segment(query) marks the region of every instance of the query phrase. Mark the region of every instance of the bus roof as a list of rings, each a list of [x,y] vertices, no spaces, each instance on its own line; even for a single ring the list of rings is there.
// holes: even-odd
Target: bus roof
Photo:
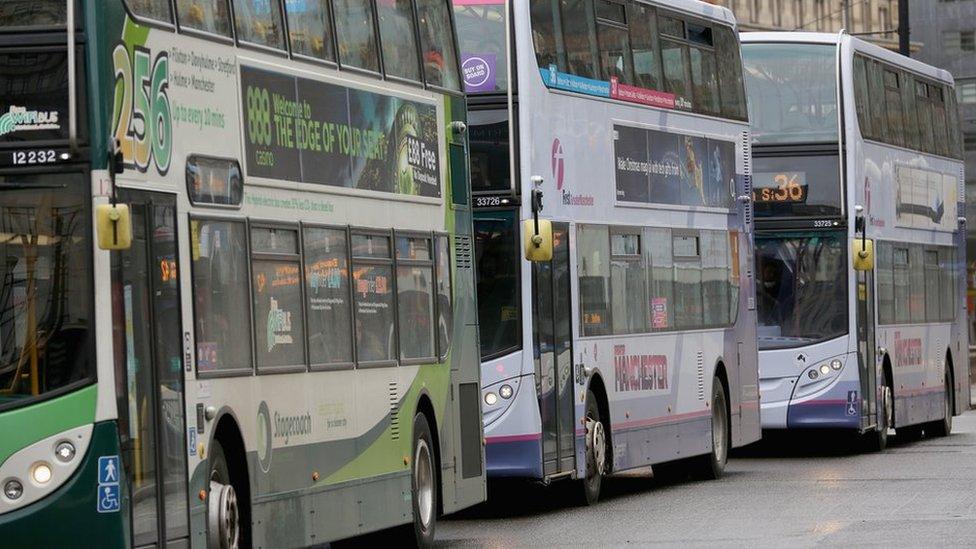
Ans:
[[[917,73],[926,77],[944,82],[953,85],[954,81],[952,76],[948,71],[905,56],[854,36],[844,34],[844,40],[849,42],[855,51],[865,54],[884,61],[892,65]],[[841,33],[795,32],[746,32],[740,34],[740,43],[804,43],[837,45]]]
[[[732,26],[736,26],[736,21],[732,11],[722,6],[717,5],[697,0],[670,0],[666,1],[658,0],[637,0],[640,2],[649,4],[669,10],[683,12],[713,20],[724,22]]]

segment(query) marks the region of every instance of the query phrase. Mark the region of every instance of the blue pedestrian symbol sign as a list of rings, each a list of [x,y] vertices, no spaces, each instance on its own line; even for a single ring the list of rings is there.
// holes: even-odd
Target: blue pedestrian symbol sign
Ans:
[[[121,506],[120,495],[120,470],[119,456],[115,455],[113,456],[100,456],[98,460],[98,482],[96,494],[97,510],[100,513],[109,513],[118,512]]]
[[[848,391],[847,406],[847,416],[853,416],[857,414],[857,409],[856,405],[858,400],[857,391]]]
[[[98,462],[98,484],[110,484],[119,482],[119,460],[118,456],[100,456]]]
[[[118,512],[120,509],[120,491],[118,483],[113,485],[99,485],[98,490],[97,512],[104,513]]]

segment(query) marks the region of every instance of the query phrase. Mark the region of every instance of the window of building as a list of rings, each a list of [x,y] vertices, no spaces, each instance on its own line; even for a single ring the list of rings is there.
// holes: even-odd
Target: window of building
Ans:
[[[284,49],[283,25],[277,0],[233,0],[235,25],[237,36],[240,41],[278,49]]]
[[[227,0],[177,0],[177,13],[180,27],[202,31],[222,36],[230,36],[231,32],[230,25],[230,11]]]
[[[244,222],[191,219],[192,276],[192,290],[194,302],[194,317],[198,373],[219,371],[248,370],[252,368],[251,346],[249,341],[241,341],[241,334],[251,334],[249,303],[249,278],[247,260],[247,232]]]
[[[378,72],[379,66],[377,43],[374,22],[373,2],[369,0],[333,0],[333,5],[338,47],[338,57],[341,64],[352,67]]]
[[[305,227],[303,231],[303,240],[305,280],[305,304],[308,323],[308,350],[311,366],[349,365],[353,363],[351,306],[350,299],[348,248],[346,231],[341,229]]]
[[[411,80],[420,81],[420,68],[412,0],[392,0],[384,2],[378,2],[377,6],[383,59],[384,72],[389,76]]]
[[[976,31],[972,30],[966,30],[958,31],[955,30],[951,31],[942,31],[943,46],[946,51],[951,53],[972,52],[976,52]]]
[[[354,233],[351,238],[353,263],[352,268],[353,278],[355,334],[357,361],[361,365],[380,365],[393,363],[396,359],[394,284],[390,237],[384,234],[358,234]]]
[[[335,61],[331,22],[330,9],[331,2],[327,0],[285,0],[285,7],[289,30],[289,39],[293,53],[330,61]]]
[[[956,88],[958,100],[960,104],[972,104],[976,103],[976,80],[958,80],[956,83]]]

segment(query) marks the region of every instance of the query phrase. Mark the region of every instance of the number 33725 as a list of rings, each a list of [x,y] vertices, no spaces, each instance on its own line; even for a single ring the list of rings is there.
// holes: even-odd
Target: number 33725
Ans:
[[[28,151],[14,151],[12,154],[12,163],[15,165],[26,165],[47,164],[57,162],[57,156],[55,150],[30,150]]]

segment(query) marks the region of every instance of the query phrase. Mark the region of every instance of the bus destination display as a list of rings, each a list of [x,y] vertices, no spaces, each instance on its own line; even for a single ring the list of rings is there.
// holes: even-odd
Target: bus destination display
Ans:
[[[794,171],[792,172],[767,172],[754,174],[753,201],[757,203],[802,203],[806,202],[808,191],[805,172]]]

